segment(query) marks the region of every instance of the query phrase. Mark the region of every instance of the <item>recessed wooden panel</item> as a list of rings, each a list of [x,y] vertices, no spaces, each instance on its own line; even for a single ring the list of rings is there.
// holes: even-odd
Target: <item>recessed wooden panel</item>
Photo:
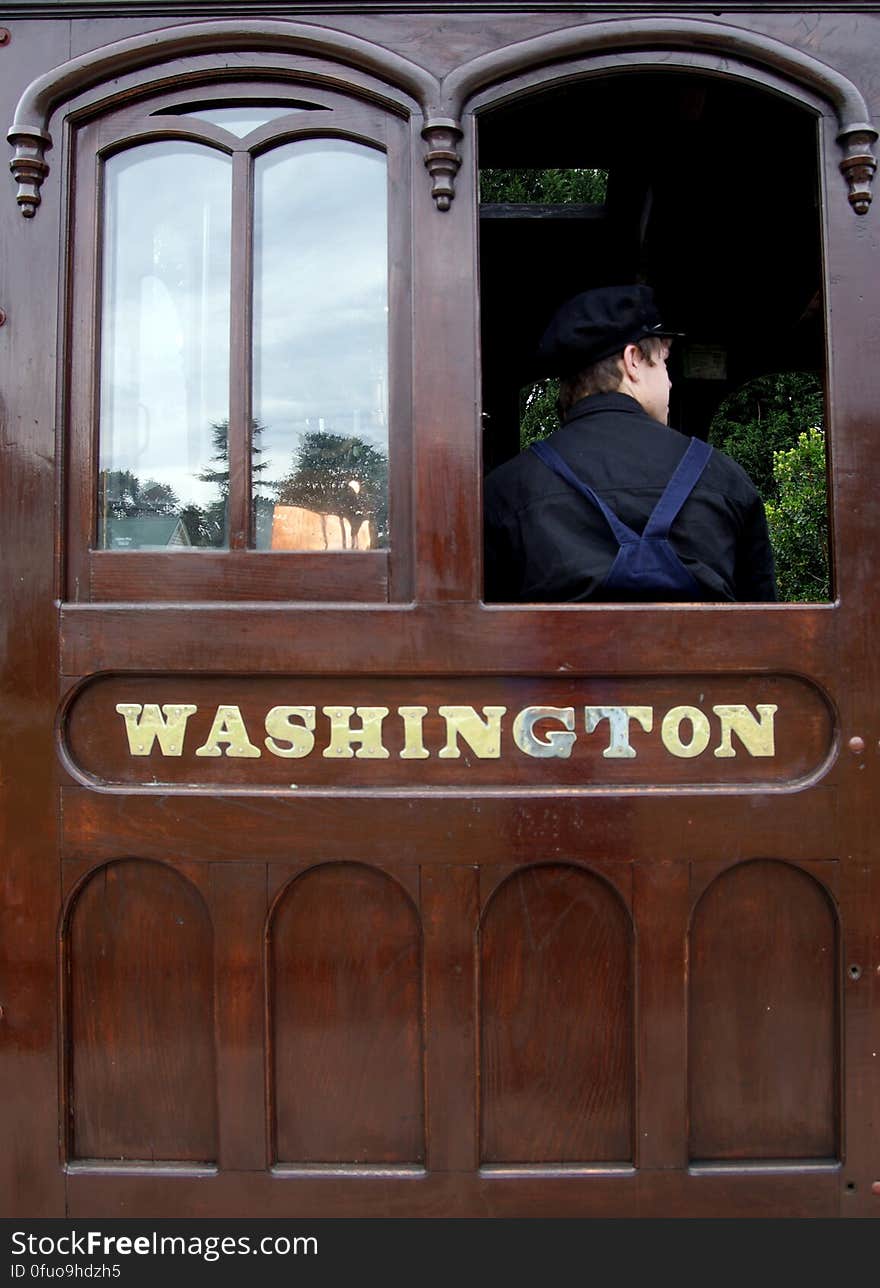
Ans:
[[[838,1040],[837,997],[838,962],[836,919],[829,897],[810,875],[780,862],[751,862],[726,871],[708,889],[697,906],[692,925],[690,949],[689,1081],[691,1158],[711,1160],[830,1158],[837,1154]]]
[[[213,1030],[212,930],[208,912],[196,888],[164,864],[128,859],[105,866],[89,878],[73,904],[66,944],[69,983],[67,1021],[71,1157],[123,1160],[211,1161],[216,1157],[216,1099]]]
[[[424,1159],[423,1049],[421,1025],[422,969],[421,933],[416,911],[402,888],[385,874],[354,862],[313,867],[286,889],[272,919],[270,938],[272,1085],[275,1161],[281,1163],[418,1163]]]
[[[508,879],[493,896],[485,912],[480,939],[481,1076],[481,1162],[486,1163],[567,1163],[626,1162],[632,1159],[633,1088],[634,1084],[632,949],[632,924],[621,900],[604,881],[581,869],[566,865],[532,866]]]
[[[172,598],[195,601],[253,602],[279,599],[354,601],[385,601],[388,597],[388,555],[386,551],[295,553],[282,554],[257,551],[218,552],[206,550],[183,550],[170,553],[110,551],[94,551],[89,554],[90,591],[93,601],[162,602]]]

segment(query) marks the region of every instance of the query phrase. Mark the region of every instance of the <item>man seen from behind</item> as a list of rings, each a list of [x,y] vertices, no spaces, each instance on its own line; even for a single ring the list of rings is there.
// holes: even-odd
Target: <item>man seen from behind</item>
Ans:
[[[663,326],[649,286],[631,285],[587,290],[566,303],[552,319],[538,349],[542,373],[559,376],[561,427],[546,440],[495,469],[486,480],[484,515],[486,536],[485,599],[491,602],[775,601],[777,597],[773,559],[763,502],[744,470],[724,454],[668,427],[670,381],[666,365],[673,334]]]

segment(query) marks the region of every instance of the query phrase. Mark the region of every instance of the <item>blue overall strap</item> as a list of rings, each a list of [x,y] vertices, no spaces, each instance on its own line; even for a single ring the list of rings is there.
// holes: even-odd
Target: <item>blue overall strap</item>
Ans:
[[[691,438],[690,443],[650,516],[642,534],[642,539],[663,539],[668,538],[671,527],[685,502],[703,473],[713,450],[709,444],[699,439]]]
[[[619,545],[640,541],[638,534],[624,523],[603,501],[594,491],[577,476],[556,450],[543,440],[530,443],[530,449],[554,472],[578,491],[596,506],[608,523]]]

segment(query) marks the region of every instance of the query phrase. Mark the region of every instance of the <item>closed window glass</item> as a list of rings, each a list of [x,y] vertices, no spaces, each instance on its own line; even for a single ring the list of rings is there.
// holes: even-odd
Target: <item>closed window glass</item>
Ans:
[[[387,177],[384,153],[343,139],[293,141],[257,158],[255,168],[254,267],[254,376],[252,488],[257,548],[313,550],[374,548],[388,546],[388,356]]]
[[[229,378],[231,161],[227,155],[185,142],[161,141],[113,156],[106,162],[100,391],[100,435],[98,548],[135,550],[227,545],[228,471],[224,471],[225,434],[229,415]]]

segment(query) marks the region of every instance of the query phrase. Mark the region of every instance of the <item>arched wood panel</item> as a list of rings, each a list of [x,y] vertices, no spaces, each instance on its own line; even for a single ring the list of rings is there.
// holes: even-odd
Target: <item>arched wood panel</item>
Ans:
[[[690,938],[689,1047],[690,1157],[703,1160],[830,1158],[837,1156],[838,1047],[837,924],[832,904],[821,886],[808,873],[780,862],[755,861],[727,870],[708,888],[696,908]]]
[[[556,864],[529,867],[509,878],[494,894],[485,912],[480,936],[481,1162],[529,1164],[623,1162],[632,1160],[634,1065],[632,926],[621,899],[600,878],[574,866]]]
[[[210,1161],[216,1158],[216,1096],[213,1020],[213,936],[209,913],[197,889],[170,868],[151,861],[129,860],[106,864],[90,877],[75,899],[66,936],[68,1077],[70,1156],[75,1159]]]
[[[286,888],[271,920],[269,941],[270,1020],[275,1161],[280,1163],[409,1164],[423,1162],[425,1154],[422,1025],[422,935],[416,910],[402,888],[384,873],[357,863],[337,863],[312,868]]]

